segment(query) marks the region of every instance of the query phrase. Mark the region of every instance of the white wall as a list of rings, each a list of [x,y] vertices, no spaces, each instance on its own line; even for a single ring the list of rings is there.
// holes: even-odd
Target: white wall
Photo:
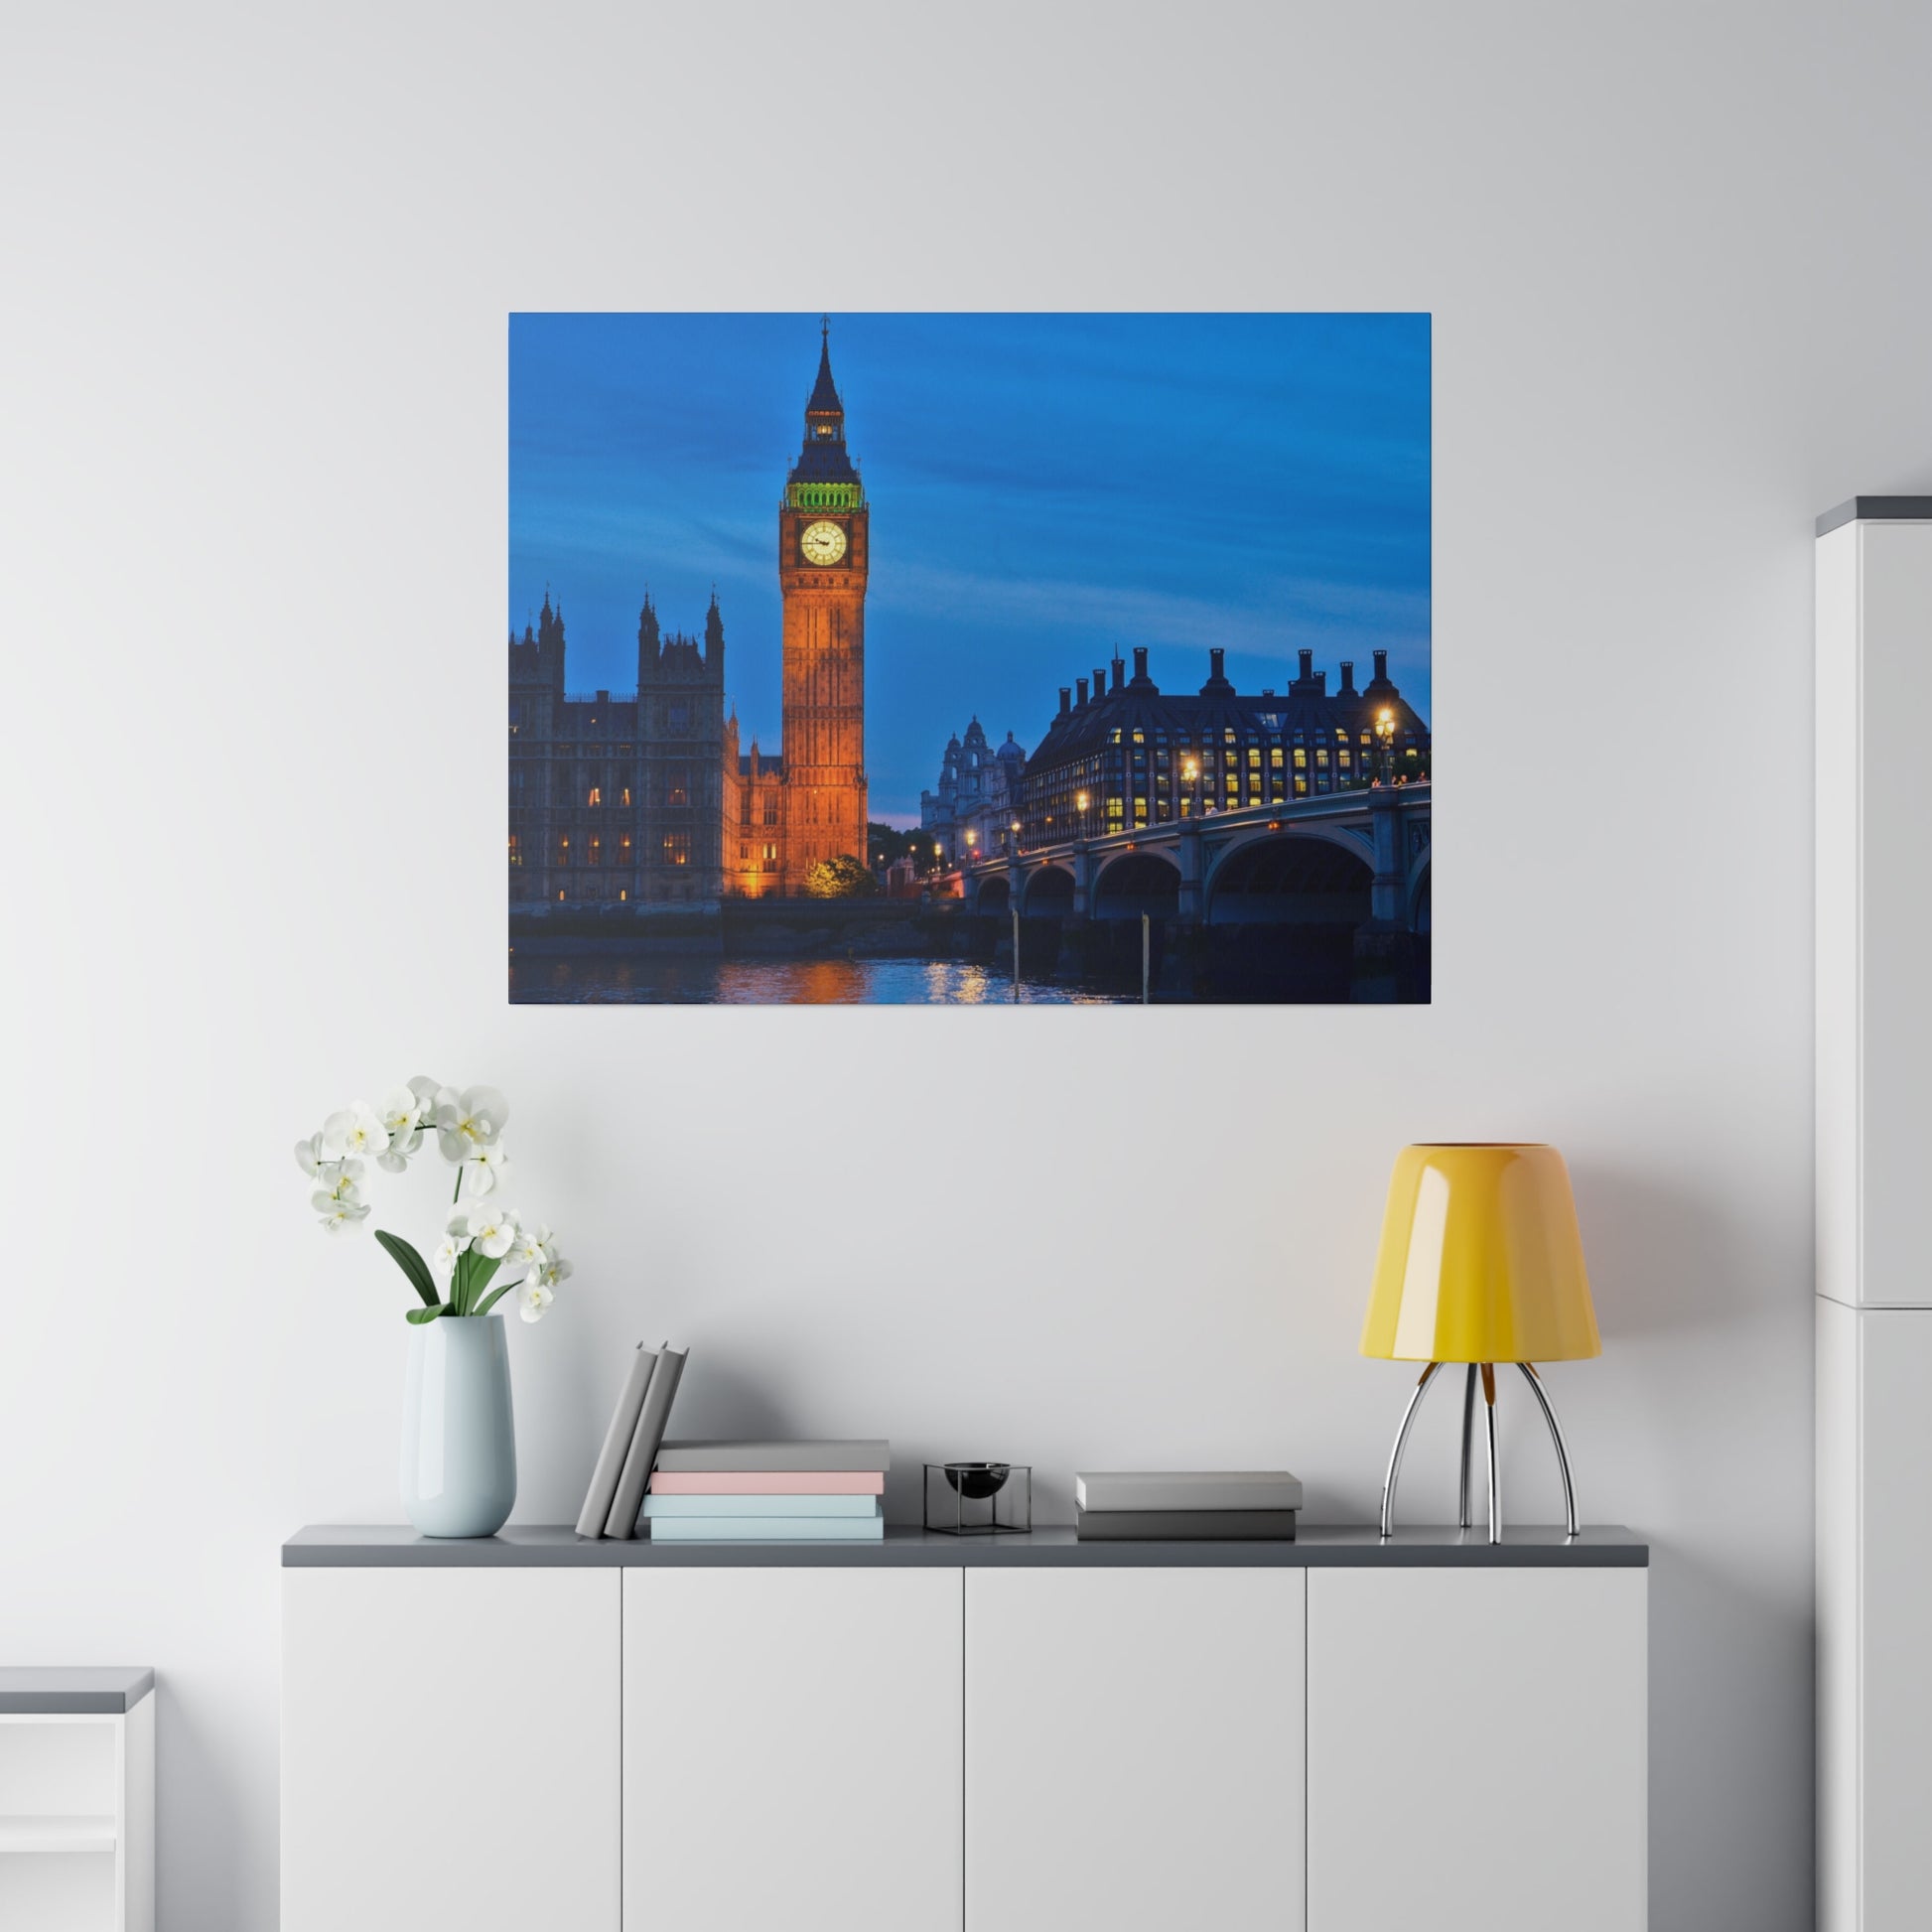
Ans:
[[[1045,1517],[1067,1516],[1073,1465],[1289,1462],[1323,1519],[1366,1517],[1408,1374],[1354,1353],[1382,1192],[1394,1149],[1416,1137],[1547,1137],[1573,1161],[1606,1354],[1555,1372],[1587,1512],[1654,1539],[1653,1923],[1663,1932],[1778,1932],[1810,1922],[1810,574],[1813,513],[1853,492],[1932,488],[1929,16],[1902,8],[836,8],[527,10],[513,28],[456,9],[10,12],[0,135],[0,628],[6,636],[6,1315],[0,1322],[0,1658],[150,1661],[161,1670],[162,1917],[172,1932],[261,1932],[276,1888],[277,1543],[304,1520],[392,1520],[405,1295],[380,1254],[315,1234],[286,1148],[334,1102],[418,1070],[504,1087],[529,1197],[566,1236],[580,1270],[547,1325],[513,1333],[525,1520],[571,1515],[624,1347],[641,1333],[694,1344],[683,1426],[891,1433],[903,1473],[935,1452],[1032,1458]],[[517,307],[1422,307],[1436,315],[1437,684],[1442,772],[1435,1003],[1431,1009],[1049,1012],[510,1010],[502,997],[504,314]],[[1511,1507],[1549,1520],[1555,1479],[1520,1403],[1506,1419]],[[1408,1512],[1445,1515],[1454,1404],[1411,1453]],[[822,153],[842,211],[830,232],[802,205]],[[387,1203],[435,1227],[429,1180]]]

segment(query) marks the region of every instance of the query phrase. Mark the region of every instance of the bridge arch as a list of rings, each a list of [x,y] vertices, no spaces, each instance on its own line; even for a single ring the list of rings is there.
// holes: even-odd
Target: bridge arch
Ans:
[[[1026,917],[1062,916],[1071,913],[1074,904],[1075,883],[1071,870],[1049,862],[1038,867],[1028,875],[1022,892],[1021,908]]]
[[[1164,853],[1121,852],[1108,859],[1094,879],[1091,910],[1095,918],[1138,919],[1145,913],[1157,918],[1173,917],[1178,913],[1181,876],[1176,864]]]
[[[1432,854],[1426,850],[1412,869],[1407,890],[1407,922],[1411,931],[1426,935],[1432,930]]]
[[[1206,883],[1205,917],[1209,925],[1282,924],[1353,929],[1371,917],[1372,851],[1365,841],[1340,831],[1311,827],[1277,833],[1261,832],[1230,847],[1215,863]]]
[[[980,876],[972,881],[971,908],[977,912],[989,914],[1005,913],[1011,908],[1012,889],[1007,875],[1002,871]]]

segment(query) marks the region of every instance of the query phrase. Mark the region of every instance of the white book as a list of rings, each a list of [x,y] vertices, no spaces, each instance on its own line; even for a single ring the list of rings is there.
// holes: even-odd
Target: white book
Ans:
[[[883,1516],[883,1497],[863,1494],[660,1494],[650,1491],[643,1499],[642,1514],[647,1519],[762,1517],[869,1519]]]
[[[638,1343],[621,1390],[576,1525],[576,1533],[589,1539],[603,1536],[622,1468],[643,1403],[657,1354]]]
[[[1297,1510],[1303,1506],[1303,1483],[1288,1471],[1186,1471],[1075,1473],[1075,1502],[1084,1510],[1105,1511],[1245,1510]]]
[[[650,1538],[654,1543],[740,1541],[800,1542],[883,1542],[884,1518],[792,1517],[658,1517],[650,1520]]]

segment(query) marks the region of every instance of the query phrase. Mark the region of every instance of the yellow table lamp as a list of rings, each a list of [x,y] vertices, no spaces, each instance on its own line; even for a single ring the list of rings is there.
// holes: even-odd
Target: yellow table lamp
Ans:
[[[1381,1504],[1380,1535],[1392,1536],[1395,1492],[1405,1444],[1423,1397],[1445,1362],[1465,1363],[1459,1503],[1460,1527],[1471,1528],[1470,1469],[1475,1388],[1480,1375],[1486,1418],[1489,1542],[1501,1542],[1501,1497],[1495,1422],[1495,1364],[1518,1364],[1550,1429],[1563,1481],[1568,1535],[1577,1536],[1579,1524],[1569,1460],[1558,1422],[1534,1363],[1597,1356],[1601,1351],[1567,1168],[1556,1149],[1542,1145],[1437,1144],[1404,1148],[1392,1176],[1361,1352],[1366,1356],[1427,1363],[1404,1413],[1388,1464]]]

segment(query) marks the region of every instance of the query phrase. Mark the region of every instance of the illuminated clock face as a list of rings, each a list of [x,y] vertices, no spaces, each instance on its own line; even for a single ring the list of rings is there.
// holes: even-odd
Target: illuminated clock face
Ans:
[[[844,556],[847,546],[846,533],[838,523],[820,519],[806,527],[799,538],[801,553],[809,563],[821,566],[833,565]]]

